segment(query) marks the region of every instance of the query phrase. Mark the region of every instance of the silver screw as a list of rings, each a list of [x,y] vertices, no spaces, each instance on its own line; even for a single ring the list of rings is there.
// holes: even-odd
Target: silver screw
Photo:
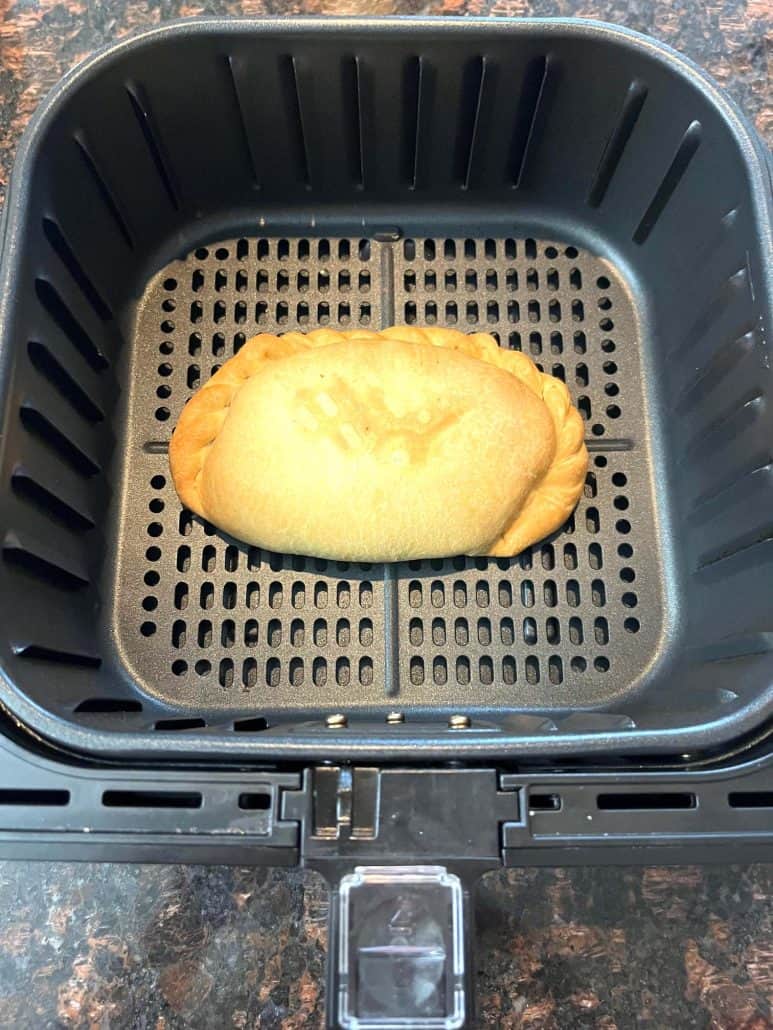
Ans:
[[[456,730],[470,728],[471,724],[470,716],[458,714],[450,717],[448,722],[449,728]]]
[[[326,726],[331,729],[337,729],[346,728],[348,725],[348,720],[347,715],[340,713],[329,715],[326,719]]]
[[[405,722],[405,715],[401,712],[393,711],[388,714],[386,718],[387,724],[392,725],[396,725],[401,724]]]

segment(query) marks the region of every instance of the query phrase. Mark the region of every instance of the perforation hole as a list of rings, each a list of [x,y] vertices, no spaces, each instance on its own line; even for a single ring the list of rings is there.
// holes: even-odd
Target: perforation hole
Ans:
[[[413,656],[410,661],[409,671],[411,683],[415,686],[421,686],[424,682],[424,662],[422,658],[418,656]]]
[[[265,677],[266,685],[271,688],[279,687],[281,672],[281,664],[279,658],[273,657],[266,662]]]
[[[242,665],[242,683],[245,688],[249,689],[253,688],[257,684],[258,674],[258,667],[256,658],[249,657],[245,659]]]
[[[594,636],[596,643],[603,646],[609,642],[609,632],[607,619],[603,617],[599,617],[594,620]]]
[[[588,550],[588,558],[590,567],[595,571],[600,570],[603,566],[603,553],[600,544],[596,543],[590,543]]]
[[[468,656],[459,656],[456,661],[455,671],[457,683],[462,686],[468,686],[471,678],[470,663]]]
[[[447,681],[448,676],[446,659],[442,656],[436,656],[433,660],[433,682],[437,685],[444,685]]]
[[[304,680],[304,662],[302,658],[295,656],[290,660],[288,671],[290,686],[297,687],[302,687]]]
[[[563,663],[559,655],[554,655],[549,657],[548,662],[548,679],[552,685],[560,685],[563,681]]]

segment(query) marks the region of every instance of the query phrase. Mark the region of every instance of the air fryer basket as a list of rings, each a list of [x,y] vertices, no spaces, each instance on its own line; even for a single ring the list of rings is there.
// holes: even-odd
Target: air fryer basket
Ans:
[[[761,145],[728,101],[682,57],[623,30],[577,22],[368,21],[198,22],[166,27],[117,45],[76,70],[40,110],[21,147],[7,207],[0,310],[2,341],[2,703],[21,721],[62,744],[104,754],[259,754],[272,758],[682,751],[717,745],[762,723],[771,709],[772,552],[770,181]],[[169,482],[165,451],[186,397],[253,334],[325,325],[378,327],[402,322],[487,330],[565,379],[587,422],[591,468],[577,513],[555,537],[513,560],[460,559],[381,566],[346,565],[247,549],[181,509]],[[450,728],[449,719],[462,715],[470,728]]]

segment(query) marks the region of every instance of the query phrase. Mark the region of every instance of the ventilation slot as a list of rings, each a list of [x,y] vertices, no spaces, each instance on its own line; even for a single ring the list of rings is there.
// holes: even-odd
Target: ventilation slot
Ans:
[[[178,191],[156,126],[150,108],[149,103],[142,87],[136,83],[130,83],[126,87],[128,97],[152,159],[169,200],[174,210],[179,210],[180,206]]]
[[[773,633],[757,633],[721,640],[698,650],[697,655],[700,661],[709,662],[718,662],[731,661],[757,655],[766,654],[773,649]]]
[[[486,88],[488,61],[486,57],[481,57],[469,63],[465,77],[464,94],[470,98],[469,113],[462,112],[462,123],[460,127],[457,149],[459,166],[458,176],[461,180],[463,190],[469,189],[472,181],[477,146],[479,142],[480,125],[484,106],[484,95]]]
[[[753,353],[756,346],[761,343],[756,332],[750,331],[735,338],[719,347],[693,381],[685,386],[675,404],[675,409],[682,412],[705,401],[714,389],[726,379],[730,373],[744,358]]]
[[[89,584],[89,580],[85,570],[74,568],[63,558],[51,552],[45,554],[43,549],[31,544],[25,544],[13,531],[9,531],[4,539],[2,551],[4,559],[8,562],[55,586],[73,591]]]
[[[207,725],[203,719],[194,717],[188,718],[174,718],[155,721],[154,729],[162,732],[172,732],[203,728]]]
[[[734,556],[773,539],[773,524],[763,531],[757,530],[739,537],[733,541],[728,543],[720,550],[703,556],[698,565],[698,569],[705,569]]]
[[[140,702],[128,699],[112,698],[91,698],[80,703],[75,709],[75,714],[101,714],[136,713],[142,711],[142,706]]]
[[[530,812],[553,812],[561,810],[562,804],[560,795],[553,793],[529,793],[528,800],[528,805]]]
[[[235,721],[233,725],[234,731],[248,733],[261,732],[269,728],[269,723],[264,717],[254,717]],[[245,670],[245,685],[247,682],[247,670]]]
[[[23,469],[16,468],[11,477],[11,482],[14,492],[20,497],[31,503],[69,528],[76,531],[84,531],[94,527],[94,522],[90,517],[73,507],[64,500],[37,482]]]
[[[21,789],[9,788],[0,790],[0,805],[10,806],[61,807],[67,806],[70,801],[70,792],[66,790],[48,789]]]
[[[734,403],[732,407],[722,412],[691,439],[685,449],[685,458],[688,459],[713,453],[716,447],[721,447],[731,440],[736,440],[764,411],[765,399],[761,391],[746,395]]]
[[[648,92],[647,87],[639,81],[634,81],[629,85],[619,118],[618,123],[608,141],[588,197],[589,207],[598,207],[604,198],[640,115]]]
[[[226,73],[229,87],[232,94],[235,114],[239,127],[239,134],[242,142],[247,165],[252,183],[255,188],[260,188],[260,184],[258,172],[258,163],[244,116],[244,112],[239,84],[233,58],[229,56],[225,60]]]
[[[363,119],[363,103],[360,58],[356,57],[344,62],[342,70],[343,80],[343,97],[347,124],[349,128],[347,135],[348,160],[351,176],[356,188],[363,189],[365,185],[365,152],[363,143],[365,127]]]
[[[238,802],[240,809],[248,811],[269,811],[271,808],[271,793],[266,793],[251,792],[240,794]]]
[[[76,319],[52,284],[44,279],[38,277],[35,281],[35,291],[40,302],[46,311],[92,369],[100,373],[109,366],[105,356]]]
[[[416,189],[419,182],[420,141],[422,128],[422,117],[423,95],[426,88],[426,63],[424,57],[417,57],[406,63],[404,74],[403,90],[405,115],[404,119],[405,129],[404,149],[405,155],[405,174],[411,189]]]
[[[701,124],[697,121],[693,121],[686,131],[669,168],[651,203],[640,222],[633,236],[634,243],[641,244],[646,241],[686,171],[701,142]]]
[[[654,793],[606,793],[597,795],[597,806],[599,810],[620,811],[663,810],[678,810],[693,809],[697,807],[696,794],[684,792],[670,792]]]
[[[133,239],[126,220],[116,198],[105,177],[99,168],[84,138],[82,133],[76,133],[73,137],[84,162],[108,211],[113,219],[122,237],[129,248],[134,249]]]
[[[69,665],[82,668],[98,668],[101,664],[101,659],[98,655],[79,652],[69,652],[38,645],[28,645],[21,647],[14,647],[14,652],[17,657],[29,660],[38,660],[63,665]],[[91,709],[82,707],[92,702],[83,702],[75,711],[90,711],[103,709]]]
[[[201,793],[173,791],[131,791],[109,790],[102,793],[102,805],[111,808],[182,809],[201,809],[203,799]]]
[[[731,808],[748,809],[773,809],[773,791],[750,791],[746,792],[733,792],[728,795],[728,802]]]
[[[548,70],[548,60],[544,56],[532,60],[527,68],[523,83],[515,124],[510,154],[510,175],[513,187],[518,188],[522,183],[530,150],[533,145],[539,110],[544,96]]]
[[[745,267],[736,270],[729,278],[725,280],[711,302],[695,322],[690,330],[682,341],[676,341],[671,349],[671,354],[679,353],[684,354],[690,349],[702,341],[706,334],[720,317],[727,307],[748,289],[748,273]],[[754,326],[748,326],[741,330],[742,334],[753,330]]]
[[[298,64],[295,58],[291,56],[286,58],[283,67],[285,82],[285,94],[290,106],[288,122],[288,126],[294,126],[294,142],[299,164],[302,170],[302,181],[307,189],[311,189],[312,185],[311,171],[300,86]]]
[[[28,344],[28,355],[33,366],[83,418],[92,423],[101,421],[105,418],[102,410],[95,404],[82,388],[70,375],[43,344],[31,340]]]
[[[24,427],[52,449],[77,471],[86,476],[92,476],[100,472],[100,467],[87,455],[64,433],[26,401],[20,409],[20,418]]]
[[[75,255],[56,222],[44,216],[42,223],[45,236],[54,251],[69,271],[73,279],[79,286],[84,296],[100,318],[105,321],[112,318],[111,310],[102,298]]]

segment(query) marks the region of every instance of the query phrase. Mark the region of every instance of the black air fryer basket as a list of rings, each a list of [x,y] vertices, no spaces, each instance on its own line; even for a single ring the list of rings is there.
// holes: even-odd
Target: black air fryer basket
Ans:
[[[426,990],[409,992],[427,1026],[461,1026],[469,961],[459,929],[473,876],[502,860],[509,863],[699,858],[770,854],[773,787],[766,736],[773,700],[773,484],[771,184],[767,152],[734,107],[694,66],[672,51],[627,31],[580,21],[330,21],[203,21],[172,25],[117,44],[69,74],[39,111],[20,148],[5,213],[0,304],[2,436],[0,697],[7,721],[0,802],[3,854],[37,854],[52,841],[65,856],[314,863],[336,882],[334,1020],[364,1027],[410,1001],[391,982],[395,950],[378,936],[395,898],[412,898],[406,919]],[[323,326],[380,328],[397,322],[486,331],[565,381],[586,421],[591,464],[579,508],[559,533],[514,559],[456,558],[388,565],[329,562],[247,548],[180,508],[167,471],[168,439],[185,400],[253,334]]]

